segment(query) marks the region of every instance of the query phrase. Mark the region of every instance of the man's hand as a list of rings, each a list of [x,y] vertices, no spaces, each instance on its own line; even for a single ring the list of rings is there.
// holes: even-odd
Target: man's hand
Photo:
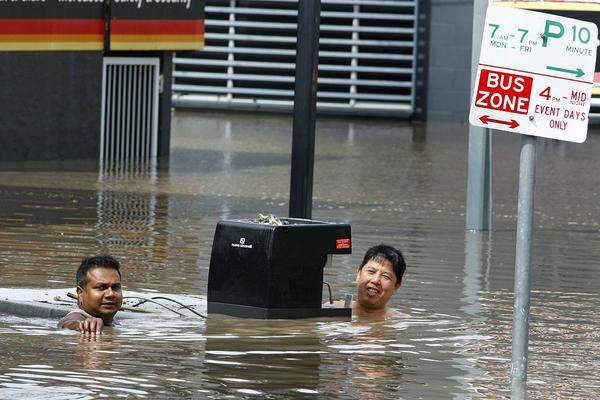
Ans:
[[[103,330],[104,326],[103,319],[93,317],[79,322],[78,330],[83,334],[88,335],[92,335],[101,334]]]

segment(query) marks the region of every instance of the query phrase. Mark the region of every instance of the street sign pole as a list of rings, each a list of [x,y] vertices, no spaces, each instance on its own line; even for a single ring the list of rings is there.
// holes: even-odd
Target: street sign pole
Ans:
[[[511,379],[515,383],[527,381],[528,347],[528,339],[530,304],[532,242],[535,181],[536,153],[536,137],[523,134],[521,144],[517,221],[514,297],[512,344]]]
[[[468,167],[466,209],[466,230],[485,231],[491,229],[491,224],[493,208],[492,195],[492,168],[493,164],[491,155],[492,139],[491,130],[489,129],[471,125],[469,128],[468,151]]]
[[[468,166],[466,208],[466,230],[489,230],[492,211],[492,202],[491,195],[492,191],[491,176],[492,167],[491,150],[492,137],[490,129],[470,124],[468,139]],[[488,0],[475,0],[473,6],[472,58],[471,63],[471,92],[475,86],[481,46],[481,39],[484,29],[485,16],[488,5]]]

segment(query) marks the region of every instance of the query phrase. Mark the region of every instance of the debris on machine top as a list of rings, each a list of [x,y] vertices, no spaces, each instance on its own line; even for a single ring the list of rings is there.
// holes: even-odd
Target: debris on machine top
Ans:
[[[272,225],[281,226],[285,224],[289,224],[289,222],[287,221],[283,221],[279,218],[276,216],[272,214],[263,214],[259,213],[259,217],[257,221],[259,223]]]
[[[265,214],[259,213],[257,218],[244,219],[235,221],[247,223],[261,224],[275,226],[307,225],[324,225],[331,224],[325,222],[306,219],[296,218],[278,217],[273,214]]]

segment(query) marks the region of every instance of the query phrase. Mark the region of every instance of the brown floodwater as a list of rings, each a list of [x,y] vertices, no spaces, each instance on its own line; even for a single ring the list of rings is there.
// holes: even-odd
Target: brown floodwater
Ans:
[[[322,320],[286,321],[256,321],[212,315],[206,320],[169,318],[144,321],[126,320],[94,341],[55,328],[56,321],[0,315],[0,398],[73,399],[130,397],[153,398],[356,398],[365,399],[510,398],[509,382],[519,136],[503,133],[494,134],[494,224],[490,233],[465,233],[467,125],[441,124],[416,125],[386,120],[319,118],[317,129],[313,219],[352,223],[353,255],[335,257],[325,275],[337,299],[353,291],[354,271],[367,247],[382,241],[402,248],[409,266],[399,293],[392,300],[392,306],[411,316],[378,322]],[[94,161],[0,163],[0,287],[62,288],[73,284],[76,266],[83,255],[110,253],[121,259],[126,289],[151,292],[205,295],[214,227],[219,219],[254,217],[260,212],[287,215],[291,148],[291,117],[283,116],[178,111],[174,115],[170,160],[155,170],[116,171],[100,174]],[[600,131],[591,131],[584,145],[539,139],[537,169],[528,393],[531,399],[600,397],[600,296],[600,256]]]

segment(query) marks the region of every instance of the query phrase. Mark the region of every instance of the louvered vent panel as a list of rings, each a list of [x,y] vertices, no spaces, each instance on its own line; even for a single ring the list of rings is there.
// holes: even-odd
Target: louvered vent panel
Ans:
[[[206,47],[202,52],[178,53],[174,60],[174,105],[187,107],[279,110],[291,110],[293,105],[296,34],[297,0],[206,0]],[[416,26],[418,1],[372,0],[322,0],[318,89],[318,111],[345,114],[374,114],[403,116],[411,113],[414,105]]]
[[[138,168],[152,164],[156,160],[157,150],[159,82],[159,60],[155,58],[127,58],[105,57],[103,64],[103,77],[101,123],[100,158],[101,169],[111,169]]]

